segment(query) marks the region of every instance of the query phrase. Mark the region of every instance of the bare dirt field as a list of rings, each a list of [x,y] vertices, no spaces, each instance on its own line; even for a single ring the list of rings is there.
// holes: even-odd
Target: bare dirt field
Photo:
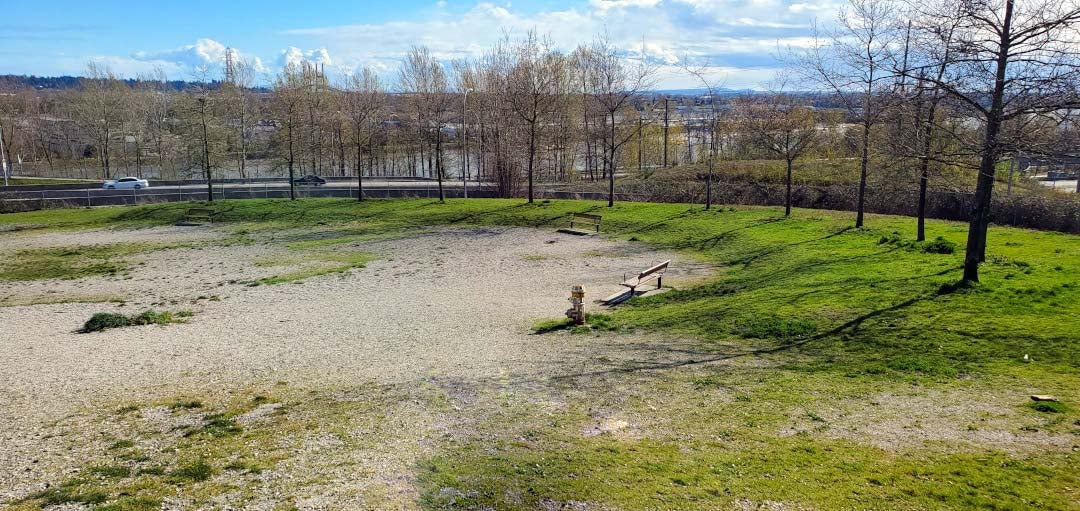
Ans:
[[[11,326],[0,331],[0,428],[6,448],[0,456],[0,498],[16,498],[36,489],[47,476],[73,467],[86,444],[63,442],[49,435],[97,427],[90,418],[97,411],[114,409],[128,402],[149,403],[179,395],[206,395],[287,383],[295,388],[352,388],[365,384],[385,385],[542,379],[606,367],[590,336],[531,336],[530,327],[539,320],[559,317],[567,307],[570,286],[583,283],[591,300],[616,292],[623,275],[671,258],[675,261],[664,284],[680,285],[709,274],[708,268],[675,254],[658,252],[640,244],[514,228],[443,229],[332,246],[333,252],[360,251],[375,255],[364,268],[280,284],[253,286],[249,283],[304,265],[302,257],[274,240],[290,234],[254,235],[254,243],[212,245],[230,233],[214,229],[172,227],[134,230],[106,230],[17,236],[21,249],[94,244],[135,243],[183,244],[132,256],[133,268],[121,276],[0,283],[0,296],[42,296],[60,302],[66,297],[115,297],[124,303],[51,303],[0,307],[0,323]],[[182,324],[144,326],[84,334],[77,331],[94,312],[133,312],[160,307],[191,310],[194,316]],[[412,406],[410,421],[429,421],[422,407]],[[162,415],[161,409],[147,409],[143,416]],[[415,441],[417,430],[399,437]]]

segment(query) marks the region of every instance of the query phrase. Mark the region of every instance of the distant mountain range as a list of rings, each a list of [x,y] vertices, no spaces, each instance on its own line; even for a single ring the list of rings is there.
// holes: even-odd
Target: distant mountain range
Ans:
[[[653,90],[651,93],[674,96],[700,96],[709,94],[708,89],[700,88],[691,88],[689,89],[665,89]],[[727,95],[750,94],[757,92],[751,89],[739,89],[719,88],[712,91],[718,95]]]

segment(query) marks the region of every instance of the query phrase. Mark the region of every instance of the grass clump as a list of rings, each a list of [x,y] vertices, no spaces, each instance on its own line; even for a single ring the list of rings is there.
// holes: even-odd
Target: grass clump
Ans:
[[[568,329],[574,326],[573,320],[569,318],[542,320],[533,325],[532,330],[534,334],[543,334],[555,331]]]
[[[306,279],[325,275],[345,273],[351,270],[365,267],[367,263],[375,259],[373,254],[362,252],[334,252],[317,250],[307,252],[298,256],[281,259],[258,260],[257,265],[268,266],[300,265],[303,269],[257,280],[256,283],[268,285],[299,282]]]
[[[86,322],[80,332],[85,333],[97,332],[107,329],[147,325],[164,325],[181,322],[183,318],[189,318],[194,314],[189,311],[181,311],[177,312],[148,310],[134,315],[126,315],[115,313],[96,313]]]
[[[170,479],[175,482],[181,483],[200,482],[210,479],[214,474],[214,468],[203,459],[200,459],[195,461],[182,465],[175,469],[170,474]]]
[[[185,436],[192,436],[198,434],[205,434],[217,438],[225,437],[237,434],[243,431],[242,429],[229,414],[223,413],[218,413],[205,416],[203,427],[187,432]]]
[[[174,411],[181,410],[190,410],[204,407],[201,401],[193,399],[181,399],[170,403],[167,405],[169,409]]]
[[[956,251],[957,244],[938,235],[934,240],[924,243],[921,248],[925,253],[944,254],[952,254]]]
[[[140,496],[134,497],[129,496],[122,497],[108,504],[97,506],[94,511],[155,511],[161,509],[162,500],[154,497],[146,497]]]
[[[572,319],[568,318],[545,320],[538,322],[532,326],[532,330],[534,334],[543,334],[558,331],[568,330],[574,334],[588,333],[594,330],[605,331],[612,331],[617,330],[618,326],[612,316],[605,314],[594,313],[596,314],[586,314],[586,325],[576,325]]]
[[[1028,407],[1038,412],[1055,414],[1064,413],[1068,410],[1068,407],[1063,403],[1056,401],[1032,401],[1027,404]]]
[[[76,480],[68,482],[57,487],[48,489],[30,496],[28,500],[39,500],[43,502],[44,506],[54,505],[75,504],[92,505],[104,503],[108,498],[108,494],[96,488],[84,488],[81,481]]]
[[[119,465],[96,465],[88,468],[86,473],[106,478],[121,478],[130,476],[132,470],[128,467]]]
[[[124,449],[131,448],[135,446],[134,442],[130,440],[118,440],[112,444],[109,448],[114,450],[117,449]]]

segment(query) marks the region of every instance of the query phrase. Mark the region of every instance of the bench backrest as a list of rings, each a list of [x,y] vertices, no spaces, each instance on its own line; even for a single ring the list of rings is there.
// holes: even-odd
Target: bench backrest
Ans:
[[[666,269],[671,261],[668,260],[653,266],[643,271],[638,275],[639,279],[657,273],[662,273],[666,271]]]
[[[204,209],[195,208],[186,210],[186,215],[191,216],[210,216],[214,214],[214,210],[208,209]]]
[[[582,213],[571,213],[570,225],[573,227],[575,223],[583,223],[594,227],[598,233],[601,225],[602,216]]]
[[[584,219],[593,221],[598,223],[602,220],[602,216],[598,215],[578,213],[570,213],[574,219]]]

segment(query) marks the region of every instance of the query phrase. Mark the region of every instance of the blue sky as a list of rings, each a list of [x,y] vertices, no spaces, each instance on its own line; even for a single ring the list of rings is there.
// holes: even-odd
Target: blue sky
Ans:
[[[759,87],[778,72],[777,48],[806,46],[814,19],[827,25],[835,18],[839,0],[644,0],[415,1],[373,2],[334,0],[313,2],[202,0],[180,2],[132,1],[6,0],[0,23],[0,74],[80,75],[92,59],[129,78],[161,68],[170,78],[190,79],[198,67],[216,73],[228,45],[259,69],[259,80],[267,80],[287,62],[302,60],[322,62],[332,76],[341,76],[368,65],[390,79],[403,54],[414,44],[428,45],[440,59],[476,57],[506,32],[520,35],[531,29],[550,37],[558,47],[569,50],[603,32],[622,48],[634,53],[645,43],[646,55],[660,65],[660,88],[694,87],[696,81],[680,70],[684,63],[708,66],[710,78],[730,87]]]

